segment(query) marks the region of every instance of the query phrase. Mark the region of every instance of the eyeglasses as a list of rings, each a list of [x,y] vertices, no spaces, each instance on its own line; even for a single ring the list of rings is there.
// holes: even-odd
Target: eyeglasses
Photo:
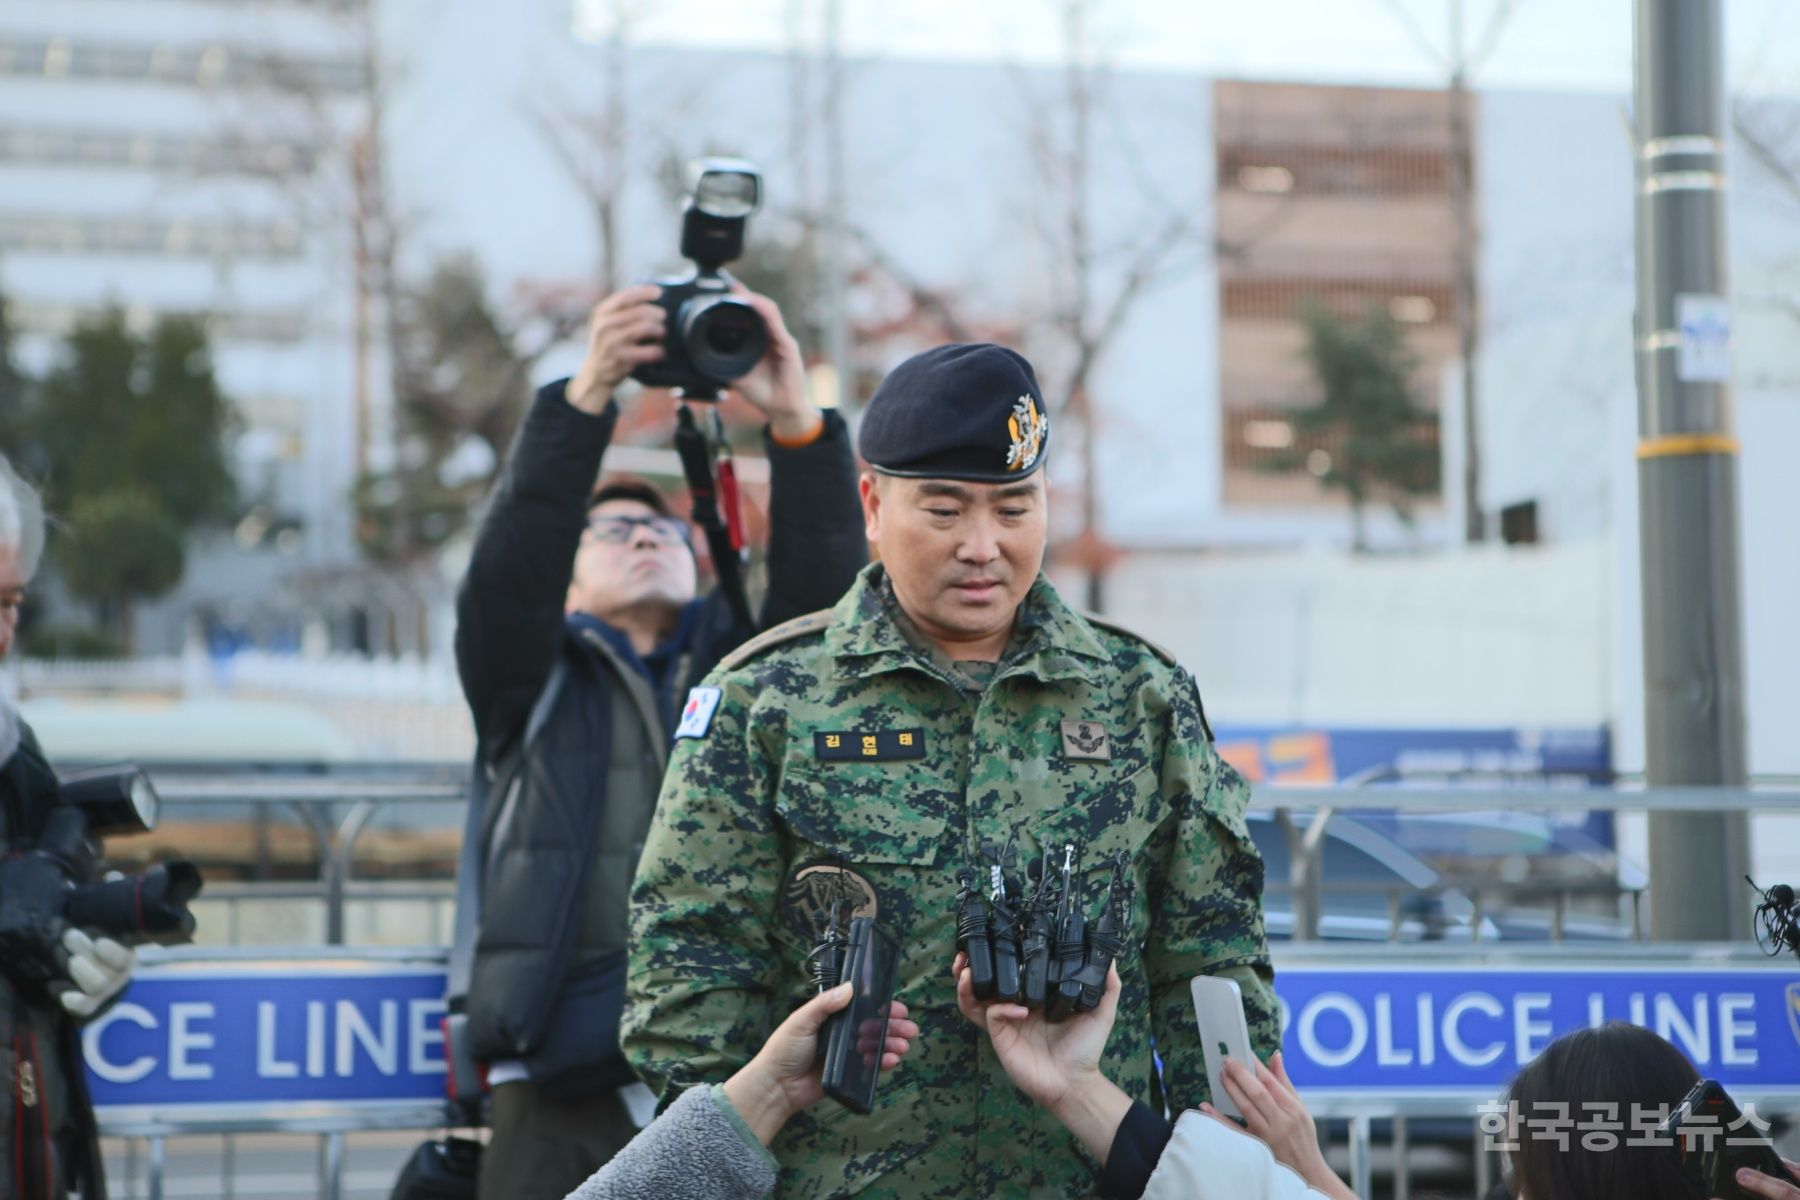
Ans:
[[[645,529],[656,543],[668,546],[689,544],[690,536],[688,522],[669,516],[619,516],[593,518],[587,526],[594,539],[604,544],[625,545],[633,541],[639,527]]]

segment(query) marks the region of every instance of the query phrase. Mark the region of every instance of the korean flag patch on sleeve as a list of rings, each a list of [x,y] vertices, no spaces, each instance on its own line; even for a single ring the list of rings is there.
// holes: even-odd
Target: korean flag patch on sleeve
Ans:
[[[674,736],[678,738],[704,738],[709,728],[712,718],[721,698],[721,691],[718,687],[699,686],[691,689]]]

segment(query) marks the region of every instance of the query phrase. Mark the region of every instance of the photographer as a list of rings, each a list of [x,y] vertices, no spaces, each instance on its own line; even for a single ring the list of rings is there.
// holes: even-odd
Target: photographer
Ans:
[[[666,315],[653,285],[613,293],[592,314],[586,358],[575,377],[541,388],[524,422],[481,528],[458,602],[457,660],[479,740],[479,919],[466,1005],[468,1049],[489,1067],[493,1134],[481,1166],[481,1196],[562,1197],[606,1162],[636,1131],[618,1090],[635,1078],[618,1051],[618,1022],[623,993],[627,897],[685,698],[721,657],[753,634],[719,590],[698,597],[690,533],[655,489],[631,482],[592,489],[621,411],[612,392],[633,371],[665,357]],[[850,441],[841,417],[807,401],[799,348],[770,299],[738,291],[767,327],[769,349],[733,389],[769,419],[764,441],[772,473],[765,626],[827,606],[843,593],[866,560]]]
[[[123,990],[135,963],[135,952],[93,931],[53,927],[29,931],[0,960],[0,1060],[0,1163],[0,1200],[64,1195],[77,1190],[88,1200],[106,1196],[94,1117],[86,1091],[77,1027]],[[13,880],[10,867],[33,847],[60,798],[59,785],[33,734],[6,699],[0,698],[0,896]],[[44,545],[45,523],[39,498],[0,457],[0,660],[10,653],[25,592]]]

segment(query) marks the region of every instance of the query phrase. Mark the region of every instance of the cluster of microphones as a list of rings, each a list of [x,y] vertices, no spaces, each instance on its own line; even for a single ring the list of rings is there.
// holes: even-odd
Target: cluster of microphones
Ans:
[[[975,1000],[1022,1004],[1056,1023],[1100,1005],[1109,970],[1125,943],[1131,919],[1132,895],[1129,854],[1121,852],[1113,857],[1113,870],[1097,913],[1089,920],[1084,896],[1078,895],[1075,846],[1064,845],[1059,869],[1047,849],[1037,868],[1031,895],[1015,897],[998,856],[987,864],[984,890],[972,869],[961,872],[956,904],[958,949],[965,955]]]
[[[1760,948],[1770,956],[1778,955],[1785,948],[1800,956],[1800,906],[1796,906],[1796,889],[1786,884],[1777,884],[1764,891],[1746,874],[1746,882],[1759,893],[1761,900],[1754,917],[1756,939]]]

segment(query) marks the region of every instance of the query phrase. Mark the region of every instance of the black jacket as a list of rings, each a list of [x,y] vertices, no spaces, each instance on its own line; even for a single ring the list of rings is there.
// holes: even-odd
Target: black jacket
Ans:
[[[94,1115],[88,1095],[77,1022],[58,1005],[27,997],[0,975],[0,1166],[0,1200],[63,1194],[77,1188],[94,1200],[105,1200],[106,1190]],[[21,742],[14,754],[0,767],[0,855],[34,847],[52,808],[61,801],[56,778],[29,727],[21,722]]]
[[[574,986],[569,979],[579,907],[586,895],[604,805],[614,687],[587,640],[571,629],[562,611],[590,493],[617,419],[616,406],[596,418],[567,405],[562,381],[540,390],[523,424],[483,522],[458,600],[457,662],[478,735],[481,774],[475,795],[482,806],[479,923],[466,1005],[469,1048],[481,1060],[531,1057],[562,1017],[555,1011]],[[867,558],[849,433],[837,413],[827,413],[824,433],[807,447],[783,448],[764,437],[772,473],[767,596],[761,613],[764,627],[836,603]],[[675,691],[678,698],[755,630],[742,627],[717,591],[704,598]],[[557,1089],[574,1095],[609,1085],[624,1068],[617,1055],[616,996],[605,1005],[570,1005],[577,1011],[605,1010],[607,1061],[582,1066],[586,1082]],[[625,896],[631,879],[598,881]]]

